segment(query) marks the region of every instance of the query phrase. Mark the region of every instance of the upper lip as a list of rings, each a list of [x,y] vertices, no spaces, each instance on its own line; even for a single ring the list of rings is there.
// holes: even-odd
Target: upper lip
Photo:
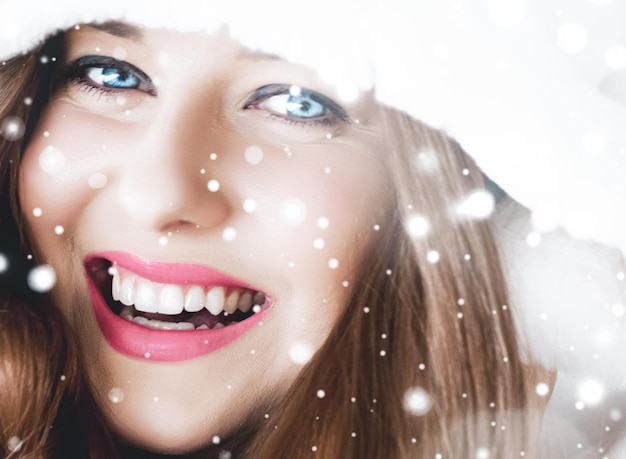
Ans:
[[[108,260],[113,264],[129,270],[146,279],[156,283],[186,285],[198,285],[208,288],[219,286],[238,288],[244,288],[252,290],[262,291],[250,284],[209,266],[192,263],[172,262],[151,261],[130,253],[119,251],[101,251],[87,257],[85,264],[88,265],[90,261],[98,258]]]

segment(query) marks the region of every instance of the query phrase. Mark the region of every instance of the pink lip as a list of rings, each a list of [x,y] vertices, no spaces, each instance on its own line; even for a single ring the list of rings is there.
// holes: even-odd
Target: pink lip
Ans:
[[[271,307],[271,299],[266,300],[266,304],[260,312],[239,323],[215,330],[206,330],[184,331],[150,329],[131,322],[118,316],[111,311],[92,277],[86,272],[88,287],[98,324],[106,340],[116,351],[131,357],[154,361],[169,362],[183,361],[209,354],[229,344],[262,322]],[[232,277],[208,267],[194,264],[150,262],[125,252],[109,251],[92,254],[85,259],[84,265],[97,258],[104,258],[153,282],[183,285],[190,284],[207,287],[218,286],[254,288]]]

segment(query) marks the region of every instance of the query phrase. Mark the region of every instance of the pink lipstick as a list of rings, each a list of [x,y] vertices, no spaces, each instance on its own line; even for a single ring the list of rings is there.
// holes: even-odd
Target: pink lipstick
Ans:
[[[151,314],[135,310],[132,305],[124,308],[134,311],[141,319],[122,318],[119,311],[125,306],[114,301],[110,295],[112,279],[109,268],[119,269],[136,276],[144,284],[182,287],[165,287],[170,290],[179,291],[183,288],[213,292],[236,291],[246,291],[249,299],[251,292],[259,290],[246,283],[207,266],[185,263],[168,263],[148,261],[128,253],[116,251],[93,253],[84,260],[89,292],[98,324],[107,342],[117,351],[130,357],[165,362],[183,361],[209,354],[231,343],[262,322],[271,307],[272,300],[261,293],[263,304],[255,306],[253,310],[230,315],[223,313],[213,317],[207,310],[193,313],[182,311],[180,315],[192,322],[211,315],[211,326],[217,324],[216,328],[201,327],[195,330],[189,322],[191,330],[154,329],[160,321],[152,321],[153,317],[177,320],[176,311],[166,313],[173,315]],[[152,326],[139,325],[150,322]],[[132,300],[125,298],[125,304]],[[162,324],[167,327],[167,322]]]

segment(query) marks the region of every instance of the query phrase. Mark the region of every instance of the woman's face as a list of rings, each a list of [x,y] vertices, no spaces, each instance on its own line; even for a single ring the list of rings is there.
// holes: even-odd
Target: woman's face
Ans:
[[[118,24],[84,26],[68,32],[60,82],[26,149],[20,173],[19,200],[37,262],[53,265],[57,278],[51,297],[68,319],[79,344],[94,391],[111,425],[125,439],[142,447],[176,453],[200,449],[232,434],[244,421],[263,422],[271,401],[282,395],[299,372],[307,354],[319,348],[345,306],[357,270],[383,216],[386,204],[384,160],[370,94],[346,104],[313,71],[277,58],[242,48],[224,33],[213,35],[133,28]]]

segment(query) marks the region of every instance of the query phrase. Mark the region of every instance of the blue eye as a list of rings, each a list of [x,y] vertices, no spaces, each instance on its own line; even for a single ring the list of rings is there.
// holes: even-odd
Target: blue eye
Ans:
[[[310,95],[306,94],[295,95],[287,94],[281,94],[273,96],[258,104],[260,108],[267,109],[277,114],[290,116],[296,118],[307,119],[323,117],[327,112],[326,106],[312,99]]]
[[[139,78],[135,75],[122,71],[116,68],[89,67],[85,69],[84,76],[98,85],[104,87],[120,89],[135,89],[139,86],[140,82]]]
[[[343,108],[329,98],[315,91],[295,86],[280,84],[272,84],[257,89],[244,105],[244,109],[254,109],[267,111],[274,116],[298,123],[314,123],[330,125],[340,121],[348,121],[349,117]]]
[[[69,64],[65,70],[65,77],[67,81],[74,81],[87,88],[104,92],[131,90],[137,90],[152,95],[156,95],[156,88],[149,77],[142,71],[133,65],[108,56],[84,56]]]

